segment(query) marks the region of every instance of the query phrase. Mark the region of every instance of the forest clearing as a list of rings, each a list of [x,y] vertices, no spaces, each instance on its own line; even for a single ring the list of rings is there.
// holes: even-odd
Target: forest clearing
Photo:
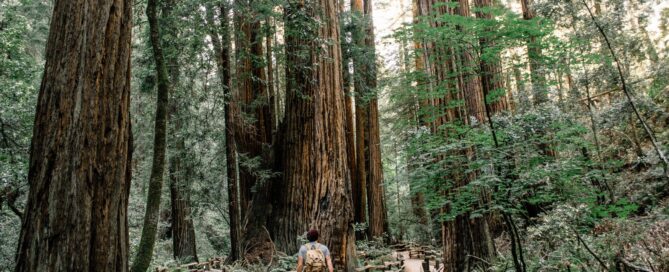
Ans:
[[[325,271],[438,271],[669,271],[669,0],[12,0],[0,0],[0,271],[247,271],[252,272]]]

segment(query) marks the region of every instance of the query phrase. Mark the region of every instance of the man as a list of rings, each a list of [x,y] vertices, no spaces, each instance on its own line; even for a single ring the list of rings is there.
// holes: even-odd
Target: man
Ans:
[[[308,243],[300,247],[298,257],[297,272],[322,272],[327,264],[328,272],[334,272],[333,266],[329,250],[326,246],[317,242],[319,235],[318,230],[312,229],[307,234]]]

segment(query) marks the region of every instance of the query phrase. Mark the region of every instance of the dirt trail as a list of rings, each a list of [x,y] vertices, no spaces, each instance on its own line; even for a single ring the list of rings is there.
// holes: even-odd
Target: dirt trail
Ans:
[[[407,259],[409,260],[405,260],[405,264],[404,269],[405,272],[422,272],[422,260],[416,259]]]
[[[423,271],[422,265],[423,261],[424,260],[418,259],[411,259],[409,258],[410,256],[408,251],[403,251],[401,252],[395,252],[397,258],[400,258],[404,260],[404,272],[430,272],[428,271]],[[430,271],[435,271],[434,265],[430,264]]]

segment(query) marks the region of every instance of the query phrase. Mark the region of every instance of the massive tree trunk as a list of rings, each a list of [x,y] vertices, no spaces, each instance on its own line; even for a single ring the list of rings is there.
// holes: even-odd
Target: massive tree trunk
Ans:
[[[277,206],[274,210],[273,221],[270,225],[278,249],[287,252],[296,252],[299,246],[296,237],[311,228],[319,229],[321,236],[320,241],[329,247],[338,271],[353,271],[355,257],[353,223],[353,208],[351,204],[351,192],[349,171],[346,160],[345,111],[342,83],[341,52],[339,41],[338,7],[335,0],[311,0],[299,3],[292,1],[286,5],[285,14],[286,23],[287,89],[286,113],[283,130],[281,163],[283,171],[283,180],[279,186],[285,190],[278,194]]]
[[[461,271],[470,269],[474,267],[486,267],[495,254],[493,243],[488,224],[488,216],[471,219],[469,212],[457,217],[454,221],[447,225],[456,234],[451,236],[455,240],[444,241],[445,248],[451,248],[452,260],[450,264],[453,271]],[[464,46],[460,55],[461,59],[459,70],[461,84],[460,92],[464,99],[466,114],[459,120],[465,124],[469,125],[471,116],[475,118],[479,124],[484,124],[486,119],[485,87],[476,72],[476,68],[482,66],[473,59],[474,51],[470,46]],[[456,189],[452,193],[458,193],[458,187],[466,186],[478,177],[479,171],[469,171],[469,173],[463,173],[458,171],[454,176]],[[468,0],[459,0],[458,15],[467,17],[471,16]],[[476,150],[470,147],[462,151],[462,155],[470,162],[475,161],[477,156]],[[486,201],[485,191],[479,194],[479,205],[484,205]],[[468,256],[476,256],[477,260]]]
[[[231,87],[231,50],[230,29],[228,21],[229,5],[228,0],[223,0],[219,5],[219,27],[214,23],[214,7],[208,7],[207,19],[214,51],[216,58],[217,69],[225,99],[224,111],[225,121],[226,174],[228,199],[228,211],[230,227],[230,240],[231,248],[229,257],[232,262],[241,258],[241,221],[239,205],[239,201],[237,172],[237,154],[235,138],[235,121],[232,108],[234,104],[232,100]]]
[[[116,0],[95,1],[56,1],[46,51],[46,64],[39,94],[30,153],[30,163],[28,176],[29,192],[18,246],[16,271],[128,271],[128,237],[127,210],[131,173],[132,140],[129,111],[130,91],[130,65],[132,14],[132,1]]]
[[[146,12],[148,19],[150,31],[150,39],[153,51],[154,58],[158,82],[158,87],[156,107],[153,154],[152,168],[150,176],[146,210],[144,218],[140,244],[132,266],[132,272],[143,272],[147,270],[150,265],[154,248],[158,224],[162,189],[165,169],[166,145],[166,137],[169,97],[171,86],[161,44],[160,27],[157,14],[157,0],[148,0]]]

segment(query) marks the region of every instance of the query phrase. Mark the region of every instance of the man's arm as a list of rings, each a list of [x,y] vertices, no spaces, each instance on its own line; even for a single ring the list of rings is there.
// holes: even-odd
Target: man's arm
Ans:
[[[328,255],[326,258],[327,263],[329,271],[330,272],[334,272],[333,263],[332,265],[331,257]],[[298,261],[299,263],[299,260]]]
[[[302,272],[303,264],[303,258],[302,256],[298,256],[297,271],[298,272]]]

